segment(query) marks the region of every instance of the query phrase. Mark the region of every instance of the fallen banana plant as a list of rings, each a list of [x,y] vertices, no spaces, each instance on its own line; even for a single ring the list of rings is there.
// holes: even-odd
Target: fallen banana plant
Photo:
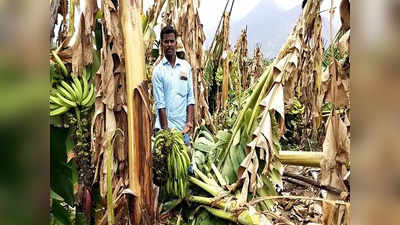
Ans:
[[[195,174],[200,177],[201,180],[190,176],[189,181],[212,195],[214,197],[207,197],[191,195],[186,196],[186,200],[190,202],[201,204],[203,208],[213,215],[219,218],[246,225],[272,224],[270,220],[261,212],[256,209],[256,207],[250,205],[245,202],[242,202],[239,196],[240,192],[232,194],[236,188],[226,185],[225,187],[221,185],[228,183],[220,176],[221,172],[212,164],[213,169],[216,173],[217,179],[221,186],[216,181],[213,176],[208,176],[197,169],[194,170]]]

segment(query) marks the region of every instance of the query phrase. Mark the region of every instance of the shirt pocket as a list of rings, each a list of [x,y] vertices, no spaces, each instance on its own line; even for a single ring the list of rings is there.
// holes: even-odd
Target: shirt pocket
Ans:
[[[188,93],[188,81],[186,80],[179,79],[178,82],[177,87],[178,91],[177,89],[178,96],[179,95],[182,97],[186,97]]]

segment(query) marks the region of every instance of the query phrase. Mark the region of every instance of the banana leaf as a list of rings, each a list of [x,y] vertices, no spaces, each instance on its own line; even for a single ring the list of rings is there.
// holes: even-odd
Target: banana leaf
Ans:
[[[71,167],[67,163],[67,151],[66,144],[68,133],[68,129],[53,127],[55,126],[50,126],[50,168],[50,186],[51,190],[55,192],[65,200],[65,202],[72,206],[74,204],[73,183],[72,181],[73,177],[73,173]]]
[[[236,224],[219,218],[211,214],[204,209],[201,209],[200,213],[193,218],[194,224],[195,225],[231,225]]]

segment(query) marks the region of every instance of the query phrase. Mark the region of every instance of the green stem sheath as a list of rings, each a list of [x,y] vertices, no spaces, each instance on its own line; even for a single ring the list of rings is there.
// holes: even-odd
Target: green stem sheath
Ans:
[[[221,192],[221,190],[219,190],[214,186],[207,184],[193,177],[189,176],[189,181],[195,184],[209,193],[215,197],[219,195]]]
[[[65,76],[69,75],[68,74],[68,73],[67,69],[62,61],[56,53],[55,51],[52,51],[52,54],[54,58],[58,64],[61,68]]]

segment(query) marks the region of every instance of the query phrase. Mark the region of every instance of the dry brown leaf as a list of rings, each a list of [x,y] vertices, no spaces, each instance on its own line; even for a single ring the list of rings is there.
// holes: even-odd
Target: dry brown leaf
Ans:
[[[76,157],[76,155],[74,151],[70,151],[72,152],[68,152],[67,156],[67,160],[66,163],[67,163],[71,162],[69,161]]]
[[[340,39],[338,43],[338,47],[340,52],[341,57],[343,57],[346,55],[344,54],[349,54],[350,48],[349,50],[350,42],[350,34],[351,30],[348,30]]]
[[[268,94],[260,103],[260,105],[266,107],[266,111],[267,109],[268,111],[272,109],[278,112],[283,120],[284,118],[284,110],[283,91],[283,87],[281,83],[275,83],[275,84],[272,88]]]
[[[326,91],[325,97],[324,101],[333,103],[339,108],[345,107],[349,107],[350,105],[350,81],[349,74],[345,73],[345,71],[343,71],[342,67],[339,67],[338,63],[335,59],[333,64],[332,63],[329,69],[329,73],[330,73],[329,79],[325,85]],[[332,87],[334,85],[336,89],[335,96],[335,100],[333,97],[334,95]],[[337,81],[333,80],[336,78],[335,74],[337,74]]]
[[[243,182],[241,193],[241,202],[246,202],[247,200],[248,192],[250,192],[254,193],[259,185],[257,183],[259,180],[257,172],[258,170],[259,165],[258,160],[256,153],[254,149],[252,149],[247,155],[240,165],[238,169],[238,180],[235,185],[237,185]]]
[[[256,46],[255,50],[254,48],[254,53],[251,64],[249,70],[248,75],[250,80],[249,81],[249,85],[247,86],[251,86],[256,82],[257,82],[263,71],[262,72],[263,66],[263,56],[261,51],[260,46]]]
[[[237,57],[238,57],[239,63],[240,72],[242,77],[241,83],[242,87],[241,86],[242,90],[244,90],[248,88],[248,73],[247,68],[248,70],[247,61],[247,50],[248,52],[247,45],[247,25],[246,28],[242,31],[240,36],[236,44],[235,43],[235,48],[234,52]]]
[[[340,9],[340,14],[342,26],[341,29],[345,32],[350,29],[350,1],[348,0],[342,0],[339,7]]]
[[[97,10],[97,4],[95,0],[85,0],[84,6],[78,20],[78,27],[70,41],[69,45],[71,49],[72,53],[72,73],[76,75],[81,75],[84,67],[85,66],[93,62],[93,33],[95,26],[95,22]],[[79,8],[79,4],[75,4]]]

